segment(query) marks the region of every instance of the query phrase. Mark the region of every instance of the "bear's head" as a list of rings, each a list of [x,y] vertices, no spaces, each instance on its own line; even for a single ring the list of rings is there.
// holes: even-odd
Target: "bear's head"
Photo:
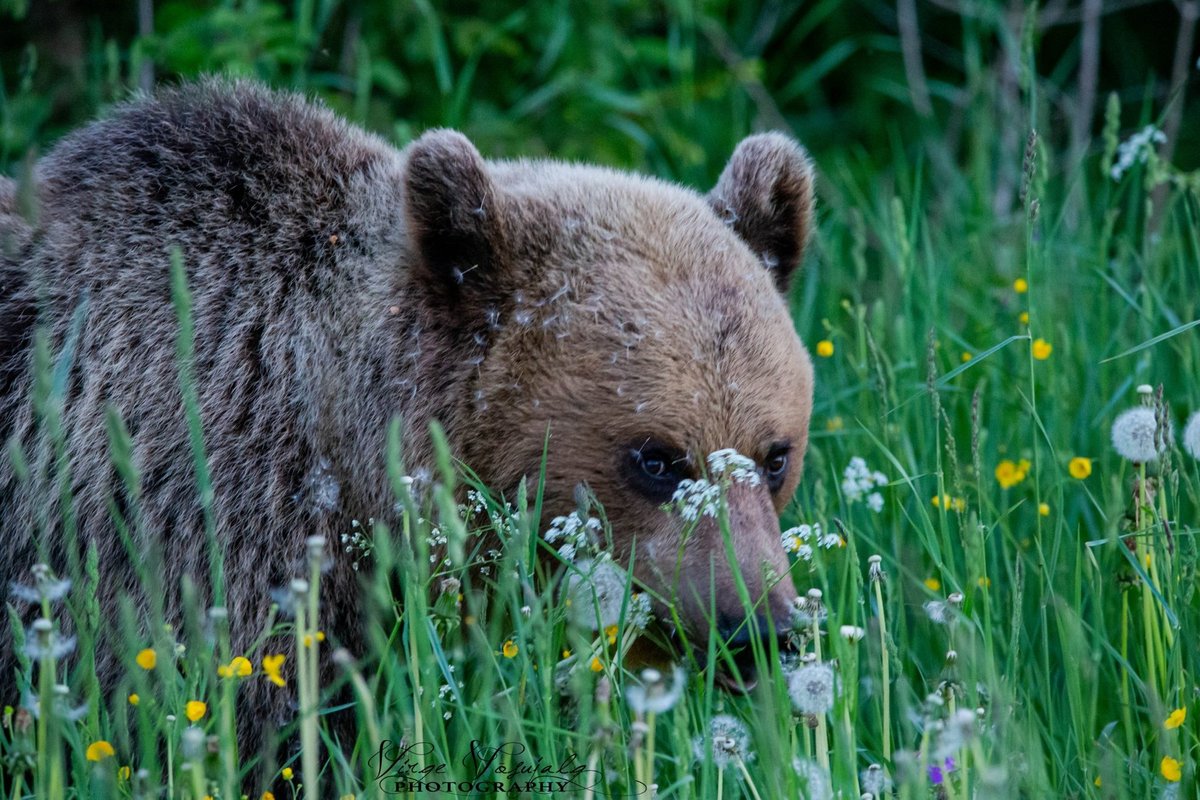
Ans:
[[[408,148],[406,169],[406,216],[428,313],[461,338],[462,360],[467,364],[466,411],[449,433],[461,456],[489,485],[506,490],[539,473],[545,447],[545,508],[554,515],[575,509],[578,485],[585,484],[604,507],[619,558],[656,600],[658,618],[671,621],[670,604],[697,645],[696,634],[714,629],[735,642],[790,623],[795,595],[777,518],[797,487],[808,436],[813,387],[812,363],[793,326],[784,297],[812,227],[812,170],[804,150],[779,133],[750,136],[738,146],[715,187],[705,196],[668,183],[594,167],[547,162],[485,162],[467,139],[451,131],[433,131]],[[684,479],[717,479],[707,456],[730,448],[753,461],[752,474],[728,482],[726,538],[717,517],[701,512],[694,521],[664,509]]]

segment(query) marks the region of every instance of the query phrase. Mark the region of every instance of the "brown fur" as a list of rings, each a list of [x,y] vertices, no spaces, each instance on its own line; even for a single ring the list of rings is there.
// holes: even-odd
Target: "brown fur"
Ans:
[[[384,435],[390,419],[402,417],[409,468],[431,462],[427,423],[441,420],[456,452],[489,484],[506,492],[537,470],[547,429],[551,434],[545,498],[552,514],[572,509],[575,486],[585,482],[605,506],[623,558],[637,540],[637,577],[680,608],[686,624],[705,631],[713,581],[722,629],[744,619],[716,526],[708,519],[680,551],[681,523],[631,484],[626,461],[640,442],[660,442],[688,455],[688,474],[698,475],[706,453],[729,446],[761,462],[774,442],[791,442],[791,465],[779,489],[737,487],[730,501],[737,560],[755,599],[766,593],[775,620],[785,619],[794,590],[787,578],[768,588],[762,568],[786,576],[777,517],[798,482],[811,408],[812,368],[779,293],[800,259],[812,220],[812,173],[802,149],[777,133],[745,140],[708,198],[673,185],[600,168],[548,162],[485,162],[467,139],[451,131],[431,131],[401,153],[298,98],[243,84],[208,82],[137,101],[68,138],[39,164],[34,177],[40,216],[32,232],[13,213],[15,191],[0,184],[0,231],[12,243],[0,260],[0,440],[20,443],[35,476],[24,483],[0,457],[0,580],[23,580],[34,561],[48,560],[61,571],[66,556],[51,444],[33,407],[30,368],[35,317],[61,348],[81,299],[88,305],[62,407],[74,500],[71,509],[83,543],[97,544],[104,573],[100,603],[110,614],[124,595],[144,605],[130,562],[157,545],[163,549],[167,612],[179,617],[178,582],[186,574],[204,586],[208,562],[173,348],[178,327],[169,291],[169,247],[182,248],[195,312],[196,377],[237,650],[248,646],[271,603],[269,591],[300,571],[305,536],[347,533],[352,519],[387,518],[394,503],[384,473]],[[358,651],[363,640],[354,573],[337,557],[322,590],[323,627],[338,644]],[[104,408],[112,405],[128,425],[141,483],[136,505],[111,467]],[[246,687],[255,727],[290,716],[282,695],[257,682]],[[128,554],[110,520],[108,501],[141,514]],[[13,654],[0,642],[0,700],[13,701]],[[102,647],[97,654],[100,675],[117,674],[117,655]]]

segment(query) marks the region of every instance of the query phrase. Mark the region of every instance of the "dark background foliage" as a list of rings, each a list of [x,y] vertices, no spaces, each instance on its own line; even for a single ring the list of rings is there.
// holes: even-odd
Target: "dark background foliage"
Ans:
[[[928,159],[935,175],[983,158],[990,173],[1016,172],[1030,119],[1019,94],[1031,84],[1020,54],[1036,51],[1042,135],[1078,159],[1095,140],[1108,92],[1119,94],[1126,121],[1158,122],[1171,133],[1175,162],[1186,170],[1200,163],[1200,120],[1187,79],[1196,75],[1195,1],[1064,0],[1041,7],[983,0],[875,0],[648,2],[429,0],[342,2],[336,0],[94,3],[81,0],[0,0],[0,166],[12,173],[15,163],[139,88],[212,72],[235,73],[318,94],[348,117],[402,144],[429,126],[461,128],[490,156],[549,155],[641,169],[699,184],[711,181],[739,137],[759,128],[791,129],[821,161],[837,160],[865,178]],[[1011,180],[992,173],[994,204],[1012,203]],[[979,136],[979,126],[1005,128]]]

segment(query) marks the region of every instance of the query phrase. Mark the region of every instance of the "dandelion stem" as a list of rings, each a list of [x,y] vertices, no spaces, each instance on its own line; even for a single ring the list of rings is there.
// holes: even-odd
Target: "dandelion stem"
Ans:
[[[754,800],[763,800],[757,790],[753,780],[749,773],[744,761],[740,756],[735,759],[738,767]]]
[[[890,669],[889,652],[887,644],[887,631],[886,616],[882,588],[882,580],[874,580],[874,588],[880,634],[881,658],[882,714],[883,753],[885,763],[891,765],[892,760],[890,694]]]

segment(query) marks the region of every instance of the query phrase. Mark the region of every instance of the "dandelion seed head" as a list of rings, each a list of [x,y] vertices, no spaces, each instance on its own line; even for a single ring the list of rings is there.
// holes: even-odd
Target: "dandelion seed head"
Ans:
[[[754,754],[750,749],[750,738],[748,729],[739,719],[727,714],[718,714],[712,718],[706,735],[697,736],[693,740],[693,754],[696,760],[703,762],[707,756],[707,746],[711,742],[713,763],[719,769],[724,769],[740,762],[747,763],[753,760]]]
[[[1156,444],[1157,421],[1153,407],[1140,406],[1129,409],[1118,416],[1113,424],[1111,433],[1113,446],[1122,457],[1134,463],[1147,463],[1156,459],[1162,453]],[[1163,437],[1163,442],[1170,442],[1172,435],[1169,426]]]
[[[1194,458],[1200,459],[1200,411],[1196,411],[1190,416],[1184,430],[1183,439],[1183,445],[1187,452]]]
[[[833,800],[832,785],[828,774],[816,762],[799,758],[795,758],[792,765],[795,772],[800,779],[805,791],[805,800]]]
[[[823,714],[829,712],[833,707],[835,688],[835,677],[832,669],[825,663],[814,663],[804,665],[792,672],[788,679],[788,691],[795,708],[802,713],[813,714]]]
[[[650,713],[665,713],[674,707],[680,699],[686,684],[686,674],[682,668],[675,666],[669,681],[660,671],[653,669],[642,670],[639,682],[630,684],[625,693],[625,698],[632,711],[639,715]]]
[[[618,623],[628,586],[626,573],[609,558],[577,561],[576,568],[566,578],[564,584],[565,597],[570,602],[568,615],[572,622],[587,629],[600,630]]]

